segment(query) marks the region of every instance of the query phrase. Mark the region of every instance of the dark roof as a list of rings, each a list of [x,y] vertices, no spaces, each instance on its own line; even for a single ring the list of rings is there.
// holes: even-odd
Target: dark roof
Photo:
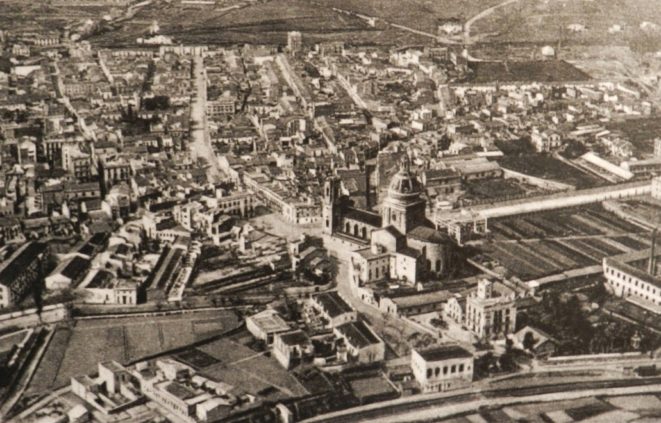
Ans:
[[[11,286],[15,281],[20,280],[16,277],[22,274],[40,255],[44,253],[47,247],[46,244],[35,242],[31,242],[21,247],[17,250],[6,260],[0,265],[0,284],[7,286]]]
[[[345,313],[352,312],[353,310],[349,304],[335,291],[330,291],[332,292],[323,293],[315,296],[314,298],[329,315],[332,318],[339,316]]]
[[[308,344],[310,341],[308,336],[303,331],[298,330],[286,333],[279,335],[283,343],[287,345],[297,345]]]
[[[350,344],[358,348],[363,348],[375,344],[380,343],[380,341],[367,326],[363,321],[359,321],[357,322],[351,322],[338,326],[337,329],[347,340]]]
[[[90,260],[83,258],[79,256],[74,256],[69,262],[66,266],[62,269],[61,274],[66,277],[73,280],[78,279],[82,274],[86,272],[90,264]]]
[[[421,351],[417,351],[420,356],[427,361],[438,361],[456,358],[472,358],[473,354],[467,350],[458,345],[444,345]]]
[[[114,275],[112,273],[102,269],[99,269],[93,277],[91,281],[87,284],[86,288],[106,288],[110,286],[113,279],[114,279]]]
[[[344,217],[358,221],[374,227],[381,227],[382,223],[382,217],[378,214],[371,212],[359,209],[353,208],[348,208],[345,212]]]
[[[417,226],[407,233],[408,237],[422,241],[432,243],[440,243],[448,241],[448,237],[442,233],[432,228],[429,228],[425,226]]]

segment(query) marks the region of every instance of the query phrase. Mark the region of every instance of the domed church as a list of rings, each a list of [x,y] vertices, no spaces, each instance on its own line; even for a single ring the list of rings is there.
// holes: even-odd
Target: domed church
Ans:
[[[352,280],[357,286],[380,281],[396,281],[412,285],[442,274],[446,271],[452,245],[447,235],[437,231],[425,215],[427,205],[421,184],[410,167],[410,161],[406,158],[401,162],[399,171],[391,179],[386,197],[383,201],[380,215],[371,211],[354,208],[347,197],[339,194],[339,180],[333,179],[326,182],[324,191],[323,222],[325,233],[341,241],[352,250],[351,257]]]

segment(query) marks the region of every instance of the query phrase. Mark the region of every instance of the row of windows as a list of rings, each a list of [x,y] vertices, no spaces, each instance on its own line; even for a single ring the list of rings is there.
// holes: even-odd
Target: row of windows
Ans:
[[[652,293],[654,295],[658,294],[656,288],[652,288],[650,285],[642,281],[635,279],[628,275],[620,273],[619,271],[616,271],[612,268],[607,269],[607,273],[615,276],[625,282],[633,283],[637,288],[639,285],[642,289]],[[624,282],[622,285],[624,286]]]
[[[464,364],[458,364],[460,365],[443,366],[442,371],[443,375],[459,373],[464,373]],[[436,377],[440,375],[441,371],[441,367],[436,367],[435,369],[431,368],[427,368],[427,378]],[[470,365],[466,366],[466,371],[470,371]]]

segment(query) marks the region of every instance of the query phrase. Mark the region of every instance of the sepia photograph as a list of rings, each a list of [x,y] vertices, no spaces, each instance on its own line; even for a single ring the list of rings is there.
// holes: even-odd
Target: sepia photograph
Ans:
[[[572,423],[661,423],[661,0],[0,0],[0,423]]]

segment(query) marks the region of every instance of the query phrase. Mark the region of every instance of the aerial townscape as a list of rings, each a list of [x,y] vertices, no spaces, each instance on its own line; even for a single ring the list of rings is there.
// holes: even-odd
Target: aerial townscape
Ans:
[[[94,423],[495,422],[661,422],[661,141],[661,8],[652,0],[0,0],[0,423]]]

